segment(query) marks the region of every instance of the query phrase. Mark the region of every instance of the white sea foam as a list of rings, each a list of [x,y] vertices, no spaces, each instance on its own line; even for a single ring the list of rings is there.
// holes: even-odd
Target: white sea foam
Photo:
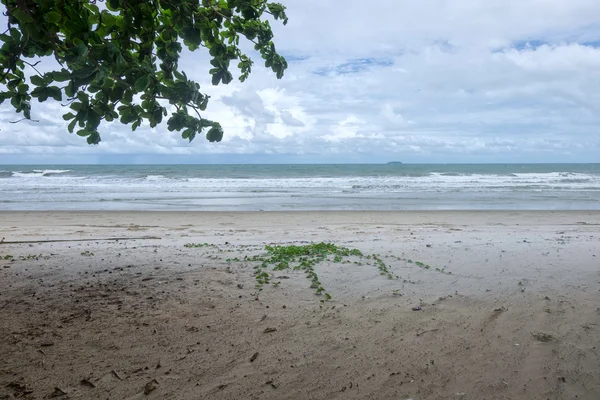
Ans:
[[[53,176],[65,173],[71,172],[71,170],[57,170],[53,169],[41,170],[36,169],[31,171],[12,171],[12,176],[17,178],[32,179],[36,178],[43,177]]]
[[[416,172],[404,175],[379,173],[368,177],[360,173],[315,177],[309,176],[277,175],[278,171],[268,174],[263,171],[252,178],[252,171],[236,174],[178,171],[164,169],[106,168],[99,167],[92,170],[68,169],[2,169],[7,172],[0,175],[0,201],[10,206],[0,206],[4,210],[30,203],[32,208],[45,209],[65,208],[136,209],[174,208],[231,209],[254,209],[258,207],[269,209],[369,209],[379,207],[383,209],[428,208],[508,208],[515,207],[554,208],[600,208],[600,174],[577,172],[518,172],[496,173]],[[269,205],[264,206],[265,198]]]
[[[468,174],[458,175],[447,175],[436,173],[415,177],[393,176],[371,177],[284,178],[242,178],[238,179],[228,178],[169,178],[162,175],[148,175],[144,177],[94,176],[90,177],[78,176],[60,176],[67,170],[40,170],[40,172],[13,172],[13,177],[18,179],[11,180],[14,186],[26,186],[33,183],[51,188],[58,186],[65,187],[71,185],[102,188],[109,187],[116,191],[131,189],[146,189],[150,191],[166,189],[209,189],[213,191],[242,191],[264,189],[278,190],[291,189],[320,189],[332,191],[352,189],[356,191],[381,192],[398,191],[439,191],[459,189],[465,191],[476,190],[504,190],[509,191],[525,188],[536,188],[552,190],[575,190],[583,188],[600,190],[600,176],[588,174],[569,174],[549,173],[502,175]],[[57,174],[50,176],[54,179],[47,179],[49,174]]]
[[[149,175],[145,177],[146,182],[147,181],[160,181],[168,179],[163,175]]]
[[[71,172],[71,170],[61,170],[53,169],[50,169],[46,170],[33,170],[34,172],[44,174],[42,175],[53,174],[59,174],[64,173]]]

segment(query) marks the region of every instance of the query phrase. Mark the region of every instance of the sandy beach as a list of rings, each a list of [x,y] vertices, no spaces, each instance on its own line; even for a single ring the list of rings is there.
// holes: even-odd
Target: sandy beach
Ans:
[[[1,212],[0,222],[0,399],[309,399],[600,399],[600,211],[491,211],[351,212]],[[331,300],[316,295],[303,270],[268,271],[272,282],[257,292],[253,257],[265,255],[265,245],[305,245],[322,242],[359,250],[365,257],[351,256],[339,263],[329,259],[314,267]],[[368,255],[384,261],[393,279],[383,276]]]

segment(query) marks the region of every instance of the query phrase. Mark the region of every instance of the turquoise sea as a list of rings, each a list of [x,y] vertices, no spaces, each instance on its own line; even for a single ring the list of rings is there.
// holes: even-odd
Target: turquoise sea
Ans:
[[[486,210],[504,209],[541,210],[600,209],[600,164],[390,164],[254,165],[0,165],[0,210],[203,210],[207,211],[340,210]]]

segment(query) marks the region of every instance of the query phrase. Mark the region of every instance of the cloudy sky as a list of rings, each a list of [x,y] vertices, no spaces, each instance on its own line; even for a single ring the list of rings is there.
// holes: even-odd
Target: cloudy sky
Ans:
[[[352,0],[281,0],[288,7],[289,24],[284,27],[274,22],[277,49],[288,58],[289,68],[281,81],[257,62],[249,81],[216,87],[210,86],[206,54],[186,54],[180,64],[189,76],[197,80],[212,97],[205,117],[220,121],[226,130],[222,143],[209,143],[200,137],[190,144],[167,130],[165,124],[152,130],[147,125],[134,132],[119,124],[106,124],[101,128],[102,144],[90,147],[80,138],[67,132],[59,103],[33,103],[32,117],[41,122],[7,123],[16,117],[8,104],[0,106],[0,163],[259,163],[386,162],[392,160],[415,163],[496,162],[600,162],[600,2],[594,0],[382,0],[375,2]]]

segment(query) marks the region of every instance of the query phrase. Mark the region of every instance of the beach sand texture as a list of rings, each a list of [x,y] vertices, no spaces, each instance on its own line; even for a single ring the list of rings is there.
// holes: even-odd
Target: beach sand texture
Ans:
[[[185,399],[600,399],[600,211],[482,211],[478,212],[432,211],[424,212],[235,212],[220,213],[174,212],[0,212],[0,341],[0,399]],[[388,279],[366,260],[351,256],[348,263],[323,262],[315,267],[320,279],[333,299],[322,303],[302,271],[285,270],[271,273],[278,285],[265,285],[257,300],[253,263],[243,258],[264,253],[265,244],[300,245],[326,241],[378,255],[398,279]],[[210,244],[202,247],[185,247],[185,243]]]

